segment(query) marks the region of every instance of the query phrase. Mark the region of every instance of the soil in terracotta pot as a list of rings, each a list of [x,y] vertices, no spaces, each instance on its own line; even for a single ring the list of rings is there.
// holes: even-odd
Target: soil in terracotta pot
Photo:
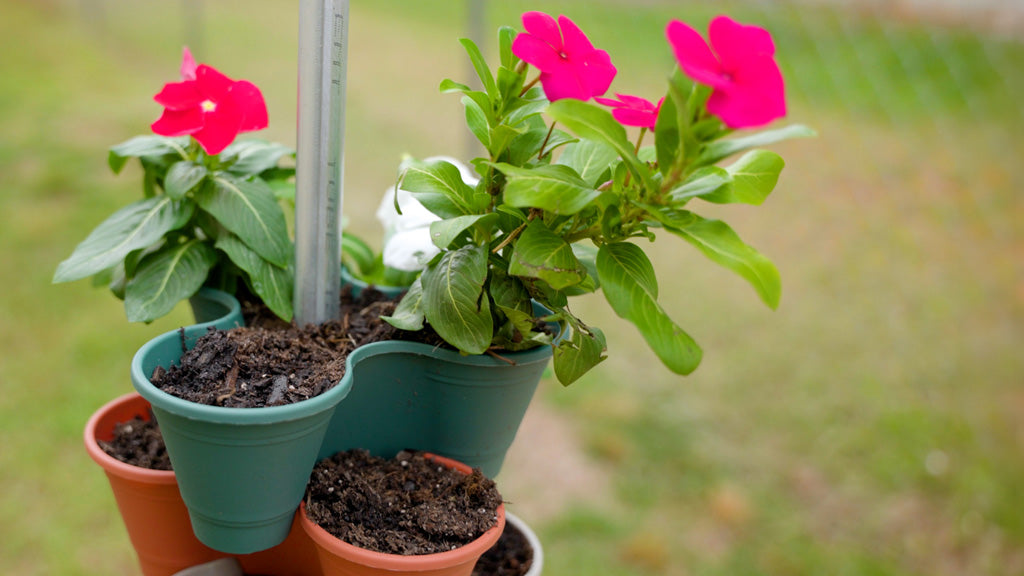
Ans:
[[[98,441],[100,448],[107,454],[124,463],[143,468],[155,470],[172,470],[171,463],[158,425],[155,420],[137,417],[129,421],[116,424],[114,430],[113,439],[109,441]]]
[[[198,340],[194,348],[185,352],[179,365],[166,370],[158,367],[150,377],[153,384],[170,394],[196,403],[230,407],[263,407],[295,403],[321,394],[338,383],[344,374],[346,357],[356,347],[376,341],[425,337],[430,343],[429,334],[399,331],[379,318],[393,312],[396,303],[387,299],[379,291],[367,289],[354,299],[348,289],[342,292],[340,320],[300,327],[256,316],[255,325],[225,331],[212,329]]]
[[[533,549],[526,537],[512,523],[506,523],[505,527],[501,536],[494,546],[481,556],[474,568],[472,576],[524,576],[532,565],[533,557]]]
[[[318,463],[311,477],[306,496],[306,508],[309,518],[337,538],[364,549],[399,555],[418,555],[444,552],[470,543],[495,525],[497,508],[502,501],[495,484],[478,470],[466,475],[425,459],[421,453],[403,452],[390,460],[373,457],[364,451],[346,451]]]

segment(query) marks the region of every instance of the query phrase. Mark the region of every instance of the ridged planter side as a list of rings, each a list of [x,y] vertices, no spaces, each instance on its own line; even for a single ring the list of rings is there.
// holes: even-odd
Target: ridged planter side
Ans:
[[[191,348],[206,330],[203,324],[163,334],[147,342],[134,356],[131,368],[132,382],[137,391],[151,403],[165,440],[183,499],[189,511],[194,532],[200,541],[214,549],[231,554],[245,554],[267,549],[279,544],[285,539],[335,408],[349,391],[350,381],[344,381],[319,396],[291,405],[260,408],[229,408],[196,404],[165,393],[150,382],[149,377],[157,366],[167,368],[179,362],[184,348]]]
[[[470,576],[477,561],[499,538],[505,525],[505,510],[503,504],[497,509],[497,524],[472,542],[453,550],[435,554],[405,556],[369,551],[349,544],[335,537],[309,519],[303,502],[299,512],[299,523],[316,545],[323,576]],[[463,463],[435,456],[435,460],[440,464],[467,474],[471,473],[471,468]]]
[[[98,441],[111,441],[116,424],[138,417],[149,420],[150,403],[135,392],[114,399],[95,412],[87,422],[84,433],[84,441],[87,453],[106,473],[131,542],[145,576],[170,576],[188,567],[226,556],[202,544],[193,534],[187,510],[180,495],[174,472],[145,469],[124,463],[106,454],[98,445]]]

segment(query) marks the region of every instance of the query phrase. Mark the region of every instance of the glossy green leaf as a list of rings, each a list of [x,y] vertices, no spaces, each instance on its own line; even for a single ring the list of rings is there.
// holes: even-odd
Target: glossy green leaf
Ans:
[[[266,183],[258,179],[244,179],[229,173],[219,172],[212,179],[212,184],[204,186],[195,194],[195,198],[201,208],[216,218],[219,223],[236,235],[248,246],[263,258],[276,266],[283,268],[287,266],[293,251],[283,212],[274,195]]]
[[[539,220],[534,220],[525,228],[516,241],[508,272],[513,275],[544,280],[554,291],[578,284],[586,278],[586,270],[575,256],[571,247],[564,239],[551,231]]]
[[[422,330],[425,318],[422,306],[423,290],[421,276],[412,283],[407,292],[401,299],[392,315],[388,316],[382,316],[382,319],[399,329],[409,331],[417,331]]]
[[[671,320],[658,303],[658,286],[652,265],[642,250],[633,244],[623,242],[602,245],[598,253],[597,264],[605,297],[616,313],[634,324],[655,353],[669,369],[678,374],[689,374],[699,365],[702,355],[700,348],[690,336]]]
[[[599,329],[591,327],[589,334],[578,328],[573,329],[571,338],[564,338],[554,350],[553,366],[556,377],[562,385],[568,386],[605,359],[606,344],[604,335]]]
[[[444,79],[439,86],[439,91],[442,93],[464,93],[471,92],[472,88],[467,85],[448,79]]]
[[[731,177],[731,185],[719,188],[714,193],[701,197],[705,200],[717,203],[732,203],[736,202],[760,206],[774,189],[785,164],[783,158],[776,153],[764,150],[752,150],[725,169]]]
[[[504,193],[504,200],[508,205],[519,208],[539,208],[560,215],[572,215],[585,208],[601,194],[585,181],[569,166],[559,165],[538,166],[530,169],[516,167],[509,164],[500,163],[492,165],[507,177]]]
[[[607,172],[612,164],[618,160],[618,154],[611,147],[601,142],[584,138],[566,146],[556,163],[572,168],[586,183],[595,188],[602,183],[597,180]]]
[[[371,247],[358,237],[347,232],[342,231],[342,243],[341,247],[343,260],[355,269],[351,271],[359,277],[364,278],[375,273],[379,259]]]
[[[234,143],[221,152],[220,157],[223,163],[230,164],[228,171],[238,175],[247,176],[257,175],[267,170],[277,167],[282,159],[286,157],[294,157],[295,150],[284,145],[258,140],[242,140]]]
[[[725,169],[715,166],[708,166],[699,169],[692,174],[681,184],[668,193],[668,197],[674,205],[679,206],[696,197],[705,198],[724,188],[728,188],[733,178]]]
[[[178,200],[184,198],[187,194],[198,186],[206,176],[208,172],[205,166],[192,161],[183,160],[175,163],[169,168],[164,180],[164,189],[167,195],[173,199]]]
[[[486,149],[491,150],[491,141],[490,128],[487,115],[476,100],[474,100],[468,93],[462,97],[462,102],[465,108],[465,116],[468,128]]]
[[[103,271],[121,262],[132,251],[148,247],[160,241],[166,233],[184,226],[191,219],[196,205],[190,201],[175,201],[166,196],[158,196],[136,202],[116,212],[92,231],[88,237],[76,247],[71,256],[59,264],[53,279],[55,283],[77,280]]]
[[[149,255],[140,262],[135,275],[127,284],[125,294],[125,309],[129,322],[149,322],[165,315],[171,311],[178,302],[194,295],[207,279],[210,270],[217,261],[216,251],[205,243],[198,240],[191,240],[181,244],[167,246],[159,251]]]
[[[660,172],[664,175],[668,175],[676,164],[680,156],[681,137],[675,100],[670,93],[663,101],[655,127],[655,140],[656,156]]]
[[[464,232],[475,225],[484,225],[497,220],[498,215],[494,213],[488,214],[462,216],[434,222],[430,224],[430,237],[435,246],[442,250],[446,249]]]
[[[498,99],[498,92],[494,77],[492,75],[486,61],[479,49],[473,41],[467,38],[463,38],[459,40],[469,56],[473,66],[487,93],[492,100]]]
[[[519,61],[512,51],[512,45],[518,33],[517,29],[507,26],[501,26],[498,31],[499,41],[499,53],[501,66],[507,69],[514,69]]]
[[[734,154],[750,149],[764,146],[781,141],[794,138],[804,138],[817,136],[815,131],[803,125],[791,125],[786,127],[758,132],[742,137],[718,140],[708,145],[697,160],[697,165],[707,165],[714,164]]]
[[[293,300],[294,276],[290,269],[276,266],[261,257],[233,234],[223,234],[215,244],[215,248],[222,250],[234,264],[248,274],[251,289],[267,306],[276,315],[286,321],[291,321],[293,314]]]
[[[464,353],[481,354],[489,348],[493,335],[493,320],[491,315],[489,298],[482,292],[487,276],[487,250],[480,245],[467,245],[457,250],[444,252],[439,260],[426,268],[421,276],[423,292],[422,307],[425,318],[443,339]]]
[[[612,116],[610,112],[588,103],[571,99],[563,99],[550,104],[547,110],[548,114],[574,132],[577,136],[603,142],[612,147],[625,162],[635,178],[643,182],[647,190],[655,190],[648,168],[636,157],[633,144],[629,142],[624,128]]]
[[[130,158],[140,157],[161,156],[169,154],[177,154],[183,159],[187,158],[186,148],[189,142],[189,137],[174,138],[152,135],[136,137],[110,148],[108,156],[108,163],[114,174],[119,173]]]
[[[474,190],[463,181],[461,174],[457,167],[448,162],[441,160],[428,161],[409,160],[404,163],[399,187],[415,194],[418,200],[434,213],[443,218],[471,214],[471,206]]]
[[[781,294],[781,279],[778,271],[772,262],[741,240],[739,236],[725,223],[719,220],[705,219],[692,214],[693,222],[685,226],[667,227],[667,229],[685,239],[697,248],[709,259],[738,274],[749,282],[755,289],[762,300],[772,309],[777,308]]]

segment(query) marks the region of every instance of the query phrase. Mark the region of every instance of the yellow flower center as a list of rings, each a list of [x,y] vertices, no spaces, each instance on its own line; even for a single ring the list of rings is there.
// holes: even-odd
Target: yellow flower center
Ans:
[[[199,105],[204,113],[209,113],[215,111],[217,107],[216,103],[210,100],[205,100]]]

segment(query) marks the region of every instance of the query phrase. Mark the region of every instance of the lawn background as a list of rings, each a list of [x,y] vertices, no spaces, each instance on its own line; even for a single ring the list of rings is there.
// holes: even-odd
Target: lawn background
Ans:
[[[688,379],[668,374],[630,326],[612,316],[600,296],[582,299],[575,307],[608,333],[611,359],[566,390],[550,379],[542,384],[538,409],[557,418],[556,435],[515,449],[580,460],[601,480],[576,486],[564,474],[545,480],[553,490],[506,495],[534,514],[547,556],[546,574],[817,575],[1024,574],[1024,242],[1021,161],[1024,156],[1024,50],[1019,9],[996,14],[779,3],[561,0],[534,2],[488,3],[487,53],[494,54],[490,32],[528,8],[567,14],[612,55],[620,71],[613,90],[657,98],[673,62],[661,30],[671,17],[703,27],[719,11],[771,29],[788,83],[791,119],[816,126],[820,137],[777,146],[789,163],[777,190],[763,207],[709,207],[779,266],[785,290],[779,311],[766,310],[746,284],[670,238],[653,249],[664,307],[705,347],[705,363]],[[200,60],[263,88],[272,124],[260,137],[294,144],[297,8],[280,0],[206,1],[198,20],[185,3],[123,0],[0,0],[0,532],[0,573],[16,575],[131,575],[139,573],[105,479],[80,447],[83,422],[96,407],[129,389],[128,366],[133,352],[150,337],[189,321],[186,309],[148,326],[126,324],[120,302],[86,282],[51,286],[53,268],[106,215],[140,196],[139,173],[109,174],[105,148],[145,131],[160,112],[150,96],[176,76],[181,44],[191,43]],[[467,63],[455,38],[467,34],[465,3],[437,0],[353,0],[351,10],[345,205],[354,233],[377,238],[372,214],[403,154],[464,156],[468,143],[458,98],[436,91],[441,78],[468,80]],[[507,469],[498,480],[516,487],[538,472]]]

